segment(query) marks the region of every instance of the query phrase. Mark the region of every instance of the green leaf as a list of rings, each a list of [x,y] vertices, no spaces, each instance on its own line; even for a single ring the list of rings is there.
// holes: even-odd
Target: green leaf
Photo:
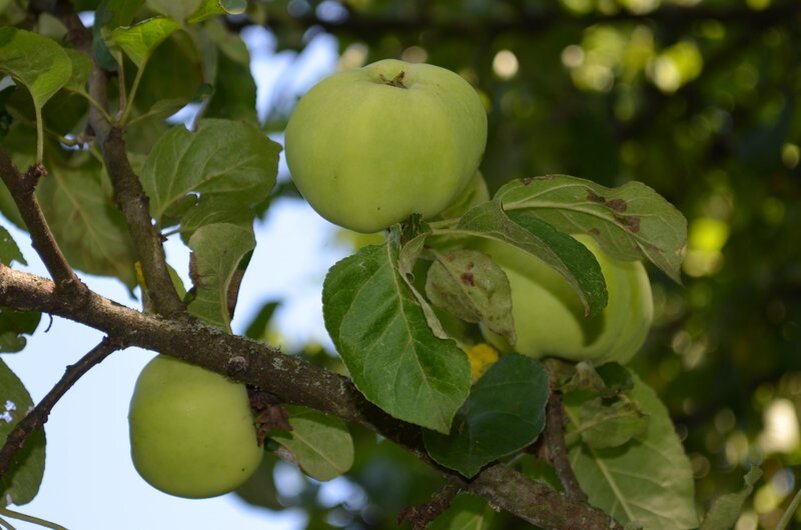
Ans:
[[[492,508],[483,498],[471,494],[461,493],[453,499],[449,508],[428,525],[428,530],[488,530],[496,513]]]
[[[26,504],[35,498],[43,477],[45,460],[45,436],[43,428],[30,435],[23,447],[16,453],[8,471],[0,477],[0,507]],[[0,362],[0,448],[4,445],[8,436],[15,426],[33,406],[31,398],[23,384],[1,359]]]
[[[108,40],[117,46],[141,69],[147,61],[155,49],[160,44],[180,27],[178,23],[170,18],[154,17],[138,23],[132,26],[115,28],[111,31]]]
[[[41,161],[43,157],[43,147],[44,137],[42,115],[42,108],[51,97],[71,79],[72,63],[63,48],[51,39],[34,33],[9,27],[0,28],[0,72],[5,72],[27,88],[31,95],[34,107],[37,130],[36,160]]]
[[[499,202],[491,201],[473,208],[466,213],[455,228],[439,231],[439,235],[476,237],[489,241],[509,244],[519,248],[541,259],[561,274],[576,291],[582,302],[588,315],[596,315],[607,305],[607,293],[603,276],[598,263],[593,254],[583,245],[571,237],[556,230],[546,223],[533,218],[522,217],[517,215],[509,216],[502,210]]]
[[[623,445],[634,437],[641,435],[648,427],[648,415],[642,412],[636,403],[624,397],[610,402],[606,402],[600,398],[591,399],[584,402],[579,406],[578,413],[579,425],[577,429],[581,436],[582,440],[587,446],[598,449],[617,447]]]
[[[246,328],[244,335],[255,340],[263,340],[266,336],[267,331],[270,323],[276,310],[280,306],[280,302],[276,301],[269,301],[264,304],[259,311]]]
[[[515,180],[503,186],[495,195],[506,211],[514,211],[543,220],[560,230],[571,233],[585,232],[593,236],[604,251],[616,258],[626,260],[648,259],[673,279],[680,283],[680,268],[687,239],[687,222],[681,212],[651,188],[640,182],[632,181],[616,188],[605,187],[588,180],[564,175],[550,176]]]
[[[72,64],[70,77],[64,88],[70,91],[82,94],[87,94],[86,89],[86,84],[93,67],[91,59],[85,54],[73,49],[64,49]]]
[[[569,446],[569,458],[582,490],[587,493],[590,503],[603,510],[622,523],[638,523],[650,530],[680,530],[696,528],[698,524],[694,500],[694,485],[692,469],[666,409],[654,391],[632,373],[633,387],[630,397],[649,418],[648,426],[644,433],[623,446],[610,449],[594,449],[579,441]],[[570,425],[568,435],[580,427],[579,412],[575,407],[567,405],[566,410]]]
[[[354,456],[353,440],[345,424],[337,418],[314,410],[296,406],[285,406],[290,415],[289,421],[292,431],[274,430],[270,432],[270,437],[291,452],[296,462],[307,475],[321,481],[330,480],[348,471],[353,464]]]
[[[447,433],[454,415],[467,396],[470,384],[470,369],[466,354],[451,340],[437,339],[431,330],[421,306],[396,268],[399,250],[397,240],[391,240],[382,245],[364,247],[358,253],[335,264],[328,273],[323,288],[323,310],[326,327],[356,386],[368,399],[394,417],[436,430]]]
[[[245,483],[235,490],[236,494],[249,504],[265,507],[274,510],[281,510],[287,508],[277,500],[279,496],[274,479],[274,468],[276,459],[264,457],[258,468]]]
[[[40,110],[50,98],[71,79],[72,63],[64,49],[52,39],[27,31],[9,27],[0,28],[0,71],[6,72],[27,88],[32,97],[35,106]]]
[[[201,8],[205,0],[146,0],[148,7],[177,21],[182,22]]]
[[[229,287],[244,257],[254,249],[256,243],[252,227],[229,224],[211,224],[198,229],[189,240],[189,246],[193,253],[192,259],[193,265],[192,277],[195,285],[195,297],[188,306],[189,311],[194,315],[209,323],[216,325],[230,332],[230,318],[229,303],[233,302]]]
[[[484,465],[520,450],[533,442],[544,428],[545,410],[549,394],[548,376],[542,364],[535,359],[518,354],[508,354],[492,365],[473,387],[469,396],[455,417],[450,434],[445,435],[431,431],[424,431],[424,441],[427,450],[434,460],[444,466],[458,471],[468,478],[476,474]]]
[[[214,16],[225,14],[241,14],[246,10],[247,6],[246,0],[204,0],[200,6],[187,20],[188,23],[194,24]]]
[[[151,201],[151,213],[161,226],[170,216],[170,210],[180,203],[189,201],[190,205],[182,208],[181,216],[190,216],[194,219],[208,217],[219,223],[222,215],[233,219],[241,218],[242,212],[266,199],[275,183],[280,146],[270,140],[256,127],[247,123],[217,119],[200,120],[196,131],[191,132],[181,126],[173,127],[161,137],[149,154],[141,173],[142,183]]]
[[[730,493],[722,495],[715,499],[699,530],[728,530],[734,527],[741,513],[743,504],[750,497],[757,482],[762,476],[762,469],[754,467],[748,471],[744,477],[745,484],[741,490],[735,493]]]
[[[144,2],[144,0],[103,0],[97,8],[95,19],[95,27],[101,28],[105,27],[111,29],[121,26],[129,25],[133,20],[138,10]]]
[[[474,250],[464,249],[456,249],[443,253],[434,251],[435,261],[428,270],[425,287],[426,293],[433,304],[462,320],[473,323],[483,323],[492,331],[501,335],[511,344],[516,343],[516,337],[512,312],[511,292],[509,282],[503,270],[485,254]]]
[[[14,260],[23,265],[28,265],[20,249],[8,231],[4,227],[0,226],[0,262],[6,265],[10,266]]]
[[[107,178],[100,165],[91,160],[79,165],[67,164],[59,160],[49,160],[48,165],[49,175],[41,180],[37,187],[37,197],[55,238],[68,261],[76,268],[91,274],[112,276],[118,278],[130,288],[137,284],[133,265],[137,259],[124,217],[115,205]]]
[[[38,326],[41,318],[41,313],[35,312],[20,312],[5,308],[0,308],[0,353],[11,353],[21,351],[25,346],[27,342],[25,338],[21,336],[23,334],[32,335]]]

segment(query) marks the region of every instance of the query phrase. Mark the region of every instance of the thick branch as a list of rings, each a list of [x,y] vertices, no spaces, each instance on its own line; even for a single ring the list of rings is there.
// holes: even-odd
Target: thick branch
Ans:
[[[361,425],[395,442],[433,466],[423,447],[420,428],[391,417],[367,401],[348,379],[294,357],[285,355],[265,344],[193,321],[164,320],[120,305],[93,293],[83,299],[75,300],[58,294],[53,283],[45,279],[0,265],[0,304],[19,310],[36,310],[64,317],[103,331],[125,344],[137,346],[174,356],[268,391],[287,403],[303,405]],[[485,497],[493,504],[545,529],[590,528],[621,529],[620,525],[604,513],[582,502],[577,502],[541,483],[530,480],[504,464],[497,464],[486,469],[468,482],[454,471],[438,468],[442,473],[463,483],[464,489]]]
[[[544,433],[544,441],[548,448],[551,463],[568,497],[578,501],[586,502],[587,498],[580,486],[569,462],[567,449],[565,444],[564,431],[564,413],[562,395],[557,391],[552,391],[546,408],[546,425]]]
[[[59,400],[83,375],[113,352],[120,349],[121,345],[106,336],[102,341],[85,355],[75,364],[67,367],[65,374],[39,403],[14,428],[8,436],[4,445],[0,451],[0,478],[6,473],[13,462],[13,458],[17,451],[21,449],[29,436],[45,424],[52,409]]]
[[[86,287],[75,274],[58,246],[46,221],[35,194],[36,185],[40,177],[46,175],[46,171],[42,166],[34,165],[24,174],[17,169],[7,152],[0,147],[0,177],[9,189],[22,218],[30,234],[33,247],[42,260],[49,273],[59,288],[74,291],[86,291]]]

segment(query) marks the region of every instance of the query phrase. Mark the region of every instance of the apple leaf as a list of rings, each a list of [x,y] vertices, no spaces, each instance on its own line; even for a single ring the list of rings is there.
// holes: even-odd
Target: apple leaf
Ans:
[[[640,410],[637,403],[624,397],[607,403],[599,397],[583,402],[578,409],[580,427],[579,432],[583,441],[587,446],[598,449],[617,447],[642,434],[648,426],[648,415]]]
[[[649,418],[646,430],[624,445],[606,449],[593,448],[577,439],[569,445],[569,458],[582,490],[587,492],[591,504],[605,511],[622,523],[637,523],[648,529],[677,530],[697,528],[698,524],[694,500],[694,483],[692,469],[666,409],[654,391],[632,373],[633,387],[629,396]],[[566,412],[569,421],[567,436],[582,430],[581,415],[577,407],[570,403],[570,393],[565,396]]]
[[[476,323],[483,323],[492,331],[501,335],[512,345],[516,342],[509,281],[501,268],[488,256],[478,251],[466,249],[455,249],[444,253],[434,251],[435,261],[428,270],[425,287],[427,295],[434,305],[467,322]]]
[[[400,244],[393,238],[382,245],[364,247],[356,254],[338,262],[328,271],[323,288],[323,313],[326,327],[356,386],[368,399],[394,417],[442,432],[448,432],[454,415],[467,396],[470,385],[470,369],[466,354],[451,340],[439,339],[432,333],[421,306],[396,267]]]
[[[173,127],[164,134],[149,153],[141,173],[142,184],[151,202],[151,213],[161,227],[190,214],[194,226],[199,225],[195,220],[205,218],[228,222],[241,218],[242,212],[263,201],[268,197],[276,179],[280,146],[270,140],[255,126],[242,122],[217,119],[205,119],[198,122],[197,130],[191,132],[182,126]],[[172,211],[180,206],[178,214]]]
[[[542,364],[535,359],[518,354],[506,354],[491,366],[473,387],[469,396],[456,415],[450,433],[445,435],[431,431],[424,431],[424,441],[427,450],[434,460],[444,466],[458,471],[468,478],[473,476],[485,465],[497,459],[511,454],[531,444],[544,428],[545,410],[549,394],[548,376]]]
[[[146,0],[147,6],[156,11],[172,18],[177,21],[182,22],[199,9],[200,9],[205,0]]]
[[[27,88],[31,95],[35,107],[40,110],[50,98],[70,80],[72,71],[72,62],[63,48],[52,39],[35,33],[10,27],[0,28],[0,71],[8,74]]]
[[[424,249],[425,241],[430,233],[422,233],[414,237],[403,245],[400,250],[397,263],[399,273],[406,283],[412,292],[424,313],[429,326],[436,337],[448,340],[449,336],[428,300],[421,294],[414,282],[414,269],[417,261]],[[392,237],[400,237],[396,225],[392,229]]]
[[[131,26],[114,28],[107,39],[123,51],[139,69],[143,68],[155,49],[160,44],[181,26],[175,21],[169,18],[155,17],[143,21]]]
[[[41,318],[41,313],[36,312],[16,311],[6,308],[0,308],[0,353],[12,353],[21,351],[25,346],[27,342],[23,334],[32,335],[38,326]]]
[[[287,508],[278,500],[279,494],[275,483],[274,470],[276,459],[264,457],[258,469],[249,477],[245,483],[235,490],[236,494],[249,504],[268,508],[272,510],[281,510]]]
[[[107,179],[100,165],[91,161],[78,166],[69,165],[57,160],[48,161],[49,176],[40,181],[37,187],[37,196],[56,240],[70,263],[79,270],[92,274],[117,277],[129,287],[136,285],[134,266],[137,257],[124,218],[114,202]]]
[[[0,226],[0,262],[10,266],[15,261],[23,265],[28,265],[20,249],[6,228]]]
[[[25,445],[15,454],[9,470],[0,477],[0,508],[12,504],[20,506],[29,502],[37,495],[43,477],[45,461],[45,434],[43,429],[39,429],[27,438]],[[33,406],[31,397],[18,377],[0,359],[0,448],[4,445],[8,436],[15,426]]]
[[[730,493],[722,495],[714,500],[710,509],[703,521],[700,530],[729,530],[734,527],[741,513],[744,502],[750,497],[757,482],[762,476],[763,472],[759,467],[752,467],[744,477],[745,484],[741,490],[735,493]]]
[[[243,13],[247,7],[247,0],[203,0],[199,7],[186,21],[192,24],[197,23],[217,15],[230,14],[235,15]]]
[[[471,494],[461,493],[452,500],[450,507],[427,526],[427,530],[488,530],[491,526],[495,513],[492,507],[482,498]]]
[[[558,231],[548,224],[535,218],[521,217],[515,211],[508,215],[501,209],[501,204],[497,201],[491,201],[472,208],[464,215],[455,228],[440,231],[441,235],[466,236],[483,238],[513,245],[541,259],[560,273],[577,292],[588,315],[598,315],[607,304],[607,293],[604,279],[597,261],[592,253],[583,245],[568,235]]]
[[[514,180],[503,186],[495,195],[507,212],[515,211],[544,221],[563,231],[570,233],[582,232],[592,235],[604,251],[616,258],[626,260],[647,259],[680,284],[680,269],[687,238],[687,222],[681,212],[647,185],[634,180],[616,188],[609,188],[584,179],[563,175],[549,176]]]
[[[284,407],[289,411],[291,431],[277,430],[270,431],[270,437],[291,452],[296,462],[306,474],[315,479],[322,481],[330,480],[348,471],[354,463],[354,447],[352,438],[345,424],[337,418],[308,408],[288,405]]]
[[[68,81],[63,87],[67,90],[81,94],[87,95],[86,88],[86,84],[92,69],[92,60],[85,54],[73,49],[64,49],[72,64],[71,75]]]
[[[240,280],[235,275],[241,274],[240,265],[245,257],[255,248],[256,242],[252,227],[230,224],[221,223],[207,225],[200,228],[193,234],[188,243],[192,253],[192,269],[191,274],[194,284],[194,298],[187,307],[191,313],[209,323],[220,327],[230,332],[231,311],[228,309],[235,304],[236,292],[231,292],[231,282]]]

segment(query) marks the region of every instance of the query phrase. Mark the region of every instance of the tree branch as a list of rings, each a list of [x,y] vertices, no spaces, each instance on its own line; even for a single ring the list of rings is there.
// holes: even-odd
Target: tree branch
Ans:
[[[81,300],[60,295],[49,280],[0,265],[0,304],[18,310],[36,310],[64,317],[103,331],[123,343],[148,349],[176,357],[270,392],[286,403],[303,405],[363,426],[395,442],[447,476],[462,483],[464,489],[485,497],[492,504],[545,529],[597,528],[622,529],[610,516],[586,503],[573,500],[543,483],[531,480],[504,464],[491,465],[469,481],[454,471],[438,467],[425,452],[420,428],[393,418],[366,400],[348,379],[295,357],[285,355],[268,345],[194,321],[161,319],[117,304],[92,292]]]
[[[50,275],[55,282],[59,289],[67,290],[75,294],[86,292],[87,288],[76,275],[61,251],[46,221],[35,194],[36,186],[40,177],[48,174],[42,165],[32,165],[25,174],[21,173],[15,165],[6,151],[0,147],[0,177],[8,188],[11,194],[30,235],[33,247],[42,260]]]
[[[577,501],[586,502],[587,498],[580,486],[569,462],[564,435],[564,412],[562,394],[552,389],[546,410],[546,424],[544,432],[544,441],[548,448],[550,461],[568,497]]]
[[[4,445],[0,451],[0,478],[12,467],[14,454],[23,447],[28,437],[45,424],[53,407],[68,390],[88,371],[103,360],[111,353],[121,348],[121,344],[106,336],[102,341],[85,355],[75,364],[67,367],[65,374],[47,394],[14,428],[8,436]]]

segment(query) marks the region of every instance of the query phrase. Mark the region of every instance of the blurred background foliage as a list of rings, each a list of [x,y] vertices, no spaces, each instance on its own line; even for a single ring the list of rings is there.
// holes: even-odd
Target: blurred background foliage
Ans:
[[[251,120],[279,136],[295,102],[292,81],[256,115],[256,87],[250,74],[248,50],[236,36],[260,25],[275,37],[275,52],[301,64],[308,45],[329,34],[338,43],[340,68],[353,68],[385,57],[437,64],[460,73],[477,88],[489,113],[489,142],[481,168],[492,190],[513,178],[564,172],[614,187],[632,179],[643,181],[676,205],[689,220],[689,241],[681,287],[651,268],[656,310],[655,326],[643,351],[633,360],[633,368],[656,389],[668,407],[694,467],[700,514],[717,495],[741,488],[744,471],[757,464],[766,471],[736,526],[737,530],[772,529],[801,481],[801,444],[798,414],[801,407],[801,116],[801,2],[793,0],[307,0],[250,1],[244,14],[207,22],[203,40],[180,32],[162,44],[143,77],[126,137],[130,151],[145,154],[166,124],[163,118],[190,101],[206,98],[205,115]],[[275,509],[301,508],[308,514],[308,528],[396,529],[395,517],[404,506],[428,501],[442,479],[412,456],[355,427],[356,460],[353,470],[330,486],[313,481],[277,458],[266,459],[263,470],[239,493],[249,502]],[[45,108],[46,127],[56,137],[74,132],[84,112],[61,93]],[[248,336],[274,341],[278,332],[269,325],[275,306],[269,303],[248,328]],[[1,22],[24,26],[32,11],[21,2],[0,1]],[[337,371],[342,367],[321,346],[310,344],[297,353]],[[39,32],[61,39],[66,30],[43,14],[37,21]],[[1,91],[2,104],[24,111],[25,93]],[[492,528],[530,528],[497,513]],[[75,0],[78,11],[97,9],[98,0]],[[362,245],[370,236],[343,235],[350,245]],[[278,188],[280,195],[297,196],[286,180]],[[3,141],[14,143],[14,129]]]
[[[380,0],[322,1],[270,1],[253,7],[248,18],[229,21],[233,29],[257,22],[276,34],[279,49],[300,50],[322,32],[337,37],[342,69],[390,57],[433,63],[459,72],[479,89],[489,113],[489,141],[482,168],[492,190],[511,178],[566,172],[614,187],[634,178],[647,183],[677,206],[689,220],[690,236],[684,268],[684,286],[676,285],[652,269],[657,323],[633,366],[666,402],[692,462],[697,480],[697,501],[702,514],[716,495],[740,488],[744,471],[757,464],[766,470],[736,529],[773,528],[801,478],[798,411],[801,407],[801,115],[801,4],[794,0],[454,0],[433,2]],[[376,443],[369,435],[357,433],[359,461],[348,482],[360,494],[329,509],[309,484],[286,502],[325,512],[318,521],[351,528],[393,528],[396,507],[425,500],[438,481],[401,453],[366,451]],[[268,111],[267,128],[281,130],[293,102],[282,102]],[[515,528],[519,523],[496,520],[497,528]]]

